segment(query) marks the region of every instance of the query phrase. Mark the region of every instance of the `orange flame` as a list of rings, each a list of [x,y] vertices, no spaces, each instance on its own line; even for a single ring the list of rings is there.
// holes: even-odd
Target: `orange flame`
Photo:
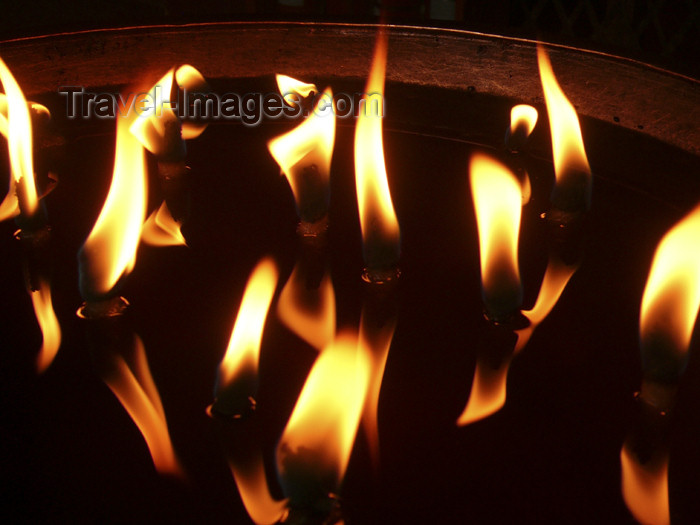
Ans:
[[[131,369],[121,356],[115,356],[112,371],[103,379],[121,403],[141,432],[146,442],[157,470],[162,473],[166,473],[181,476],[182,471],[172,445],[168,431],[165,413],[156,387],[150,372],[143,344],[138,336],[134,337],[134,365]]]
[[[556,181],[555,193],[552,198],[557,206],[563,209],[583,206],[587,209],[590,204],[590,194],[591,172],[583,143],[578,117],[575,109],[563,92],[557,81],[553,71],[549,57],[544,47],[538,45],[538,61],[541,80],[543,87],[552,136],[553,156]]]
[[[27,102],[20,88],[12,74],[3,61],[0,58],[0,79],[5,90],[7,105],[7,135],[12,175],[16,186],[10,188],[10,192],[14,189],[17,196],[19,209],[24,217],[32,217],[38,208],[38,198],[34,179],[32,125]],[[2,211],[9,216],[13,215],[12,205],[3,203]]]
[[[518,339],[514,352],[517,353],[524,348],[537,327],[549,314],[556,304],[569,281],[576,271],[578,266],[573,265],[569,266],[555,258],[550,258],[543,279],[537,299],[533,308],[522,312],[525,317],[530,321],[530,325],[517,331]]]
[[[336,319],[335,296],[330,276],[325,272],[318,287],[308,285],[303,263],[298,263],[284,287],[280,295],[277,307],[277,313],[280,320],[293,332],[319,351],[332,341],[335,331]]]
[[[285,102],[291,106],[298,106],[302,98],[305,98],[314,93],[318,92],[317,87],[313,84],[309,84],[285,75],[277,74],[276,79],[279,91],[283,96]]]
[[[141,227],[144,221],[146,209],[146,180],[143,148],[129,131],[129,121],[121,116],[117,121],[117,133],[114,169],[112,183],[103,208],[93,228],[81,250],[81,265],[80,286],[83,297],[103,296],[109,293],[121,278],[131,272],[135,263],[136,253],[140,238]]]
[[[507,148],[513,152],[520,150],[526,143],[529,136],[533,131],[537,121],[538,113],[534,107],[528,105],[522,104],[514,106],[511,110],[510,126],[506,134],[505,143]]]
[[[162,153],[164,146],[162,138],[165,134],[166,122],[178,120],[171,103],[171,95],[173,87],[174,73],[174,68],[168,71],[163,77],[154,84],[148,92],[146,97],[134,101],[134,105],[136,114],[130,127],[131,132],[151,153],[158,154]]]
[[[204,91],[207,87],[207,82],[201,73],[191,65],[186,64],[179,67],[175,73],[175,79],[179,88],[191,92]],[[187,140],[198,137],[207,127],[207,123],[200,123],[190,120],[184,120],[182,123],[182,139]]]
[[[488,361],[477,359],[471,390],[467,404],[457,421],[457,426],[464,426],[485,418],[497,412],[504,406],[506,399],[506,392],[507,376],[511,360],[507,357],[496,369]]]
[[[53,308],[50,286],[47,282],[42,281],[38,290],[32,291],[31,296],[38,323],[42,332],[43,340],[42,346],[37,361],[37,367],[39,372],[45,371],[52,362],[61,344],[61,332],[59,324]]]
[[[8,192],[3,200],[0,204],[0,221],[2,221],[16,217],[20,213],[19,204],[17,197],[17,186],[13,177],[10,177],[8,189]]]
[[[668,490],[668,456],[663,457],[653,465],[640,465],[625,444],[622,449],[620,455],[623,499],[632,514],[642,525],[670,525],[670,514]]]
[[[277,283],[278,271],[272,259],[266,257],[257,264],[248,281],[225,355],[219,367],[219,380],[218,387],[220,391],[233,383],[242,376],[257,376],[259,354],[263,331],[267,315]]]
[[[181,232],[180,224],[174,220],[169,210],[165,201],[164,201],[159,208],[152,213],[143,225],[141,233],[141,239],[144,243],[155,246],[171,246],[186,245],[185,239]]]
[[[9,131],[8,118],[8,102],[7,95],[0,93],[0,133],[7,139]],[[36,114],[40,114],[46,117],[50,117],[50,111],[43,105],[32,101],[28,101],[29,108]]]
[[[359,424],[370,375],[371,364],[366,352],[358,345],[357,336],[341,334],[320,353],[310,372],[278,445],[277,450],[278,470],[287,495],[293,498],[296,491],[308,492],[310,480],[315,480],[325,492],[336,491],[344,476]]]
[[[477,154],[472,157],[470,165],[470,180],[477,221],[479,237],[482,288],[486,309],[496,321],[517,311],[522,301],[522,295],[518,262],[518,241],[521,213],[521,186],[515,177],[505,166],[482,154]]]
[[[697,242],[700,237],[700,206],[698,206],[664,236],[657,248],[647,282],[642,301],[640,317],[640,332],[642,344],[651,343],[654,338],[660,336],[667,340],[667,350],[677,356],[683,356],[687,351],[700,305],[700,247]]]
[[[354,157],[356,177],[356,188],[360,221],[365,249],[365,261],[368,266],[391,266],[398,260],[382,260],[388,257],[397,259],[400,243],[400,232],[389,189],[384,154],[382,130],[383,126],[383,98],[387,56],[387,35],[381,30],[377,40],[372,67],[361,103],[365,106],[360,108],[356,127]],[[383,254],[389,249],[390,255]]]
[[[510,130],[513,135],[520,129],[524,129],[524,136],[529,136],[533,131],[538,119],[538,112],[534,107],[524,104],[514,106],[511,110],[511,117]]]
[[[269,491],[263,460],[259,452],[247,458],[245,466],[240,462],[230,461],[229,464],[243,503],[252,521],[257,525],[271,525],[284,521],[288,513],[287,505],[288,499],[279,501],[274,499]]]
[[[326,88],[316,103],[313,112],[298,126],[289,132],[273,139],[268,142],[268,148],[272,156],[280,166],[292,189],[301,218],[313,223],[327,213],[329,193],[330,169],[336,130],[335,116],[331,110],[333,95],[331,88]]]
[[[166,134],[166,126],[170,123],[176,123],[180,131],[182,140],[195,138],[201,134],[208,124],[197,123],[191,120],[180,121],[174,109],[172,100],[174,83],[180,88],[192,93],[206,86],[205,79],[197,69],[189,65],[183,65],[176,69],[172,68],[150,88],[146,95],[135,99],[134,104],[136,116],[131,126],[130,130],[151,153],[158,155],[162,154],[169,145],[165,143],[163,139]]]

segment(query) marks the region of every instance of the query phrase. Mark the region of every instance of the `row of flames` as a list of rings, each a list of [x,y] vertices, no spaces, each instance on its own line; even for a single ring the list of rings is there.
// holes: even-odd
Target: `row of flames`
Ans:
[[[263,525],[281,520],[292,503],[302,501],[310,480],[323,490],[334,492],[340,488],[360,423],[364,424],[376,459],[377,445],[377,406],[380,387],[396,321],[392,315],[377,324],[371,306],[365,306],[358,333],[335,331],[335,293],[327,272],[313,291],[306,288],[303,268],[298,266],[280,293],[276,312],[284,323],[319,352],[277,447],[277,467],[287,500],[275,501],[269,492],[260,452],[250,454],[244,462],[231,458],[231,468],[245,506],[254,522]],[[120,284],[134,266],[139,241],[160,245],[186,245],[178,224],[164,202],[147,218],[145,149],[156,155],[168,148],[167,123],[177,125],[182,140],[197,137],[205,127],[180,121],[165,99],[161,115],[118,116],[113,180],[102,211],[80,253],[81,293],[88,304],[96,305],[117,295]],[[521,208],[529,199],[529,180],[516,177],[508,167],[485,154],[475,154],[468,167],[478,226],[483,296],[487,313],[496,321],[522,308],[522,293],[518,266],[518,237]],[[656,345],[676,357],[686,356],[700,304],[700,210],[699,206],[664,237],[656,252],[642,302],[640,328],[642,347]],[[382,141],[382,119],[360,110],[355,137],[356,188],[367,267],[382,270],[397,263],[401,235],[389,192]],[[301,221],[315,222],[325,214],[335,133],[335,118],[312,113],[302,124],[267,145],[291,184]],[[262,334],[278,283],[278,271],[273,260],[264,259],[252,271],[217,378],[217,402],[238,404],[237,395],[254,395]],[[552,200],[558,211],[581,213],[589,208],[591,176],[576,112],[557,83],[544,48],[538,48],[538,59],[552,136],[556,181]],[[34,179],[30,108],[37,113],[49,113],[43,106],[28,103],[6,65],[0,60],[0,76],[6,95],[0,99],[0,133],[7,137],[12,175],[8,195],[0,205],[0,219],[17,217],[18,224],[31,231],[34,217],[43,212]],[[107,382],[142,431],[159,472],[182,472],[169,439],[165,414],[138,336],[134,336],[133,364],[116,358]],[[644,523],[669,523],[667,463],[650,472],[624,447],[622,452],[623,496],[633,514]],[[495,371],[477,362],[470,398],[457,424],[465,425],[494,413],[505,404],[508,361]],[[577,268],[554,256],[549,261],[535,306],[522,312],[530,324],[517,330],[516,354],[555,305]],[[38,360],[40,371],[49,366],[60,345],[60,326],[53,310],[49,283],[30,291],[44,342]],[[152,89],[153,98],[178,88],[202,84],[204,77],[191,65],[169,70]],[[387,51],[386,36],[380,35],[365,93],[383,93]],[[510,135],[527,137],[535,127],[538,112],[529,106],[517,106],[512,113]],[[290,92],[305,97],[317,87],[279,75],[278,85],[287,102]],[[332,99],[330,87],[323,94]]]

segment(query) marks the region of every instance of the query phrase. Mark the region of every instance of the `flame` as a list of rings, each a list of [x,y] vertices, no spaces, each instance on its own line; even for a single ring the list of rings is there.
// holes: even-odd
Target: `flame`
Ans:
[[[31,291],[31,296],[37,320],[42,331],[43,341],[42,346],[37,361],[37,367],[39,372],[45,371],[52,362],[61,344],[61,332],[59,324],[53,308],[50,285],[42,280],[38,290]]]
[[[149,151],[156,155],[162,155],[167,147],[175,147],[163,140],[166,134],[166,126],[176,124],[182,140],[197,138],[207,128],[207,123],[198,123],[191,120],[180,121],[173,103],[173,91],[174,83],[186,92],[193,92],[206,89],[207,83],[201,73],[193,66],[185,64],[176,69],[172,68],[148,90],[148,96],[134,102],[141,103],[146,99],[148,108],[139,108],[138,114],[132,125],[130,130]],[[189,103],[186,95],[183,103]]]
[[[541,80],[543,87],[551,131],[553,150],[553,156],[557,191],[564,192],[559,197],[563,202],[557,205],[574,205],[571,200],[581,198],[585,199],[585,206],[588,208],[590,197],[591,172],[583,143],[578,117],[575,109],[563,92],[556,79],[547,53],[544,47],[538,45],[538,61]]]
[[[664,236],[657,248],[647,282],[642,301],[640,317],[640,331],[642,343],[650,343],[655,337],[660,336],[667,340],[673,347],[668,349],[677,355],[685,354],[689,346],[695,322],[700,306],[700,246],[698,242],[700,235],[700,206],[698,206]]]
[[[0,133],[7,139],[9,131],[8,116],[8,102],[7,95],[0,93]],[[50,117],[50,113],[46,106],[32,101],[28,101],[29,108],[36,114],[39,114],[45,117]]]
[[[341,334],[320,353],[310,372],[278,445],[277,450],[278,469],[287,495],[297,490],[307,490],[310,479],[316,480],[326,492],[336,490],[344,477],[359,424],[371,370],[370,360],[363,348],[358,345],[357,337],[349,334]]]
[[[523,206],[527,204],[530,200],[532,195],[532,190],[530,178],[528,172],[523,172],[521,179],[521,193],[522,195],[521,202]]]
[[[80,256],[81,260],[80,285],[83,297],[96,295],[103,296],[111,291],[120,279],[131,271],[135,263],[136,254],[146,210],[146,179],[143,147],[129,132],[129,121],[121,116],[117,121],[116,151],[112,183],[103,208],[92,230],[82,248]]]
[[[312,94],[319,92],[317,88],[314,84],[309,84],[285,75],[277,74],[276,79],[279,91],[283,96],[285,102],[291,106],[296,106],[301,102],[300,98],[305,98]]]
[[[165,75],[152,86],[148,92],[148,99],[151,103],[145,108],[141,108],[137,111],[130,128],[131,133],[152,153],[157,155],[163,153],[165,146],[162,139],[165,135],[167,122],[178,122],[177,116],[173,110],[171,100],[175,70],[172,68]],[[135,108],[138,107],[138,101],[134,101]]]
[[[168,431],[165,413],[156,387],[150,372],[143,344],[139,337],[134,336],[134,365],[131,369],[121,356],[115,356],[113,366],[109,374],[104,378],[105,382],[121,403],[141,432],[146,442],[157,470],[162,473],[177,475],[182,475],[182,471],[172,445]]]
[[[185,239],[181,232],[179,223],[174,220],[165,200],[158,209],[152,213],[143,225],[141,233],[141,239],[144,243],[156,246],[171,246],[186,245]]]
[[[32,217],[38,208],[38,197],[35,185],[32,146],[32,126],[27,102],[20,88],[12,74],[3,61],[0,58],[0,79],[5,90],[7,106],[7,135],[12,176],[16,184],[15,189],[18,201],[19,209],[24,217]],[[3,203],[0,207],[5,215],[12,216],[12,205]],[[14,190],[11,184],[10,191]]]
[[[288,513],[287,505],[288,499],[279,501],[274,499],[269,491],[263,460],[259,452],[247,458],[244,466],[242,462],[230,461],[229,464],[243,503],[252,521],[257,525],[271,525],[284,521]]]
[[[363,97],[364,110],[359,111],[356,127],[354,157],[356,176],[356,188],[361,227],[366,254],[366,259],[372,255],[367,250],[382,250],[371,245],[378,243],[383,247],[389,246],[395,249],[397,259],[400,240],[400,232],[389,189],[385,164],[382,131],[383,108],[375,115],[370,102],[378,96],[383,100],[387,55],[387,38],[385,32],[381,31],[378,37],[372,66]]]
[[[179,67],[175,73],[175,79],[179,88],[188,92],[205,91],[208,87],[205,79],[199,71],[191,65],[186,64]],[[207,123],[200,123],[190,120],[184,120],[182,123],[182,139],[187,140],[198,137],[207,127]]]
[[[570,266],[565,264],[558,259],[552,257],[549,261],[543,279],[537,299],[533,308],[522,312],[525,317],[530,321],[530,325],[522,329],[516,331],[518,339],[514,352],[516,353],[524,348],[537,327],[549,314],[556,304],[569,281],[576,271],[578,266],[572,265]]]
[[[396,325],[396,315],[392,312],[384,322],[381,314],[373,309],[371,305],[365,304],[360,321],[360,333],[359,342],[369,357],[371,366],[369,383],[364,408],[362,421],[368,441],[372,458],[375,468],[379,467],[378,404],[384,372]]]
[[[511,361],[508,357],[496,369],[487,360],[477,359],[471,390],[467,404],[457,421],[457,426],[464,426],[487,417],[497,412],[505,405],[506,397],[507,375]]]
[[[307,281],[309,277],[306,273],[303,263],[298,263],[280,295],[277,307],[277,313],[280,320],[293,332],[319,351],[332,341],[335,331],[336,321],[335,296],[331,279],[325,272],[319,286],[310,286]]]
[[[622,485],[622,492],[625,503],[632,514],[642,525],[670,525],[670,514],[668,488],[668,457],[664,455],[656,465],[640,465],[625,444],[620,453]]]
[[[538,111],[533,107],[526,104],[515,105],[511,110],[511,117],[510,130],[513,135],[520,129],[523,129],[525,136],[529,136],[533,131],[538,119]]]
[[[335,115],[328,111],[334,95],[330,88],[326,88],[314,107],[314,111],[298,126],[289,132],[269,141],[268,148],[272,156],[280,166],[292,189],[300,216],[313,223],[327,213],[331,162],[335,137]]]
[[[477,154],[472,157],[470,165],[470,180],[477,221],[479,237],[482,286],[486,307],[490,314],[497,318],[504,315],[510,315],[518,309],[522,300],[522,296],[517,254],[521,212],[521,186],[515,177],[505,166],[482,154]]]
[[[17,196],[17,186],[14,178],[10,176],[8,191],[8,193],[0,204],[0,221],[2,221],[16,217],[20,213],[19,204]]]
[[[234,382],[238,376],[249,374],[257,375],[260,346],[265,322],[276,286],[279,272],[271,258],[264,258],[257,265],[250,276],[232,332],[228,347],[219,368],[219,388],[225,388]]]

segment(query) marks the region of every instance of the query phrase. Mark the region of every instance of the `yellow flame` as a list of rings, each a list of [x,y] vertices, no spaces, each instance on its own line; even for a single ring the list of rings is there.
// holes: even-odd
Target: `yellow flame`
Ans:
[[[277,306],[277,314],[281,322],[297,335],[319,351],[332,341],[335,331],[336,319],[335,296],[330,276],[325,273],[318,287],[310,287],[307,283],[307,276],[302,263],[298,263],[288,281],[281,292]]]
[[[36,212],[38,205],[38,197],[34,181],[32,125],[27,102],[20,88],[12,74],[3,61],[0,58],[0,79],[5,90],[7,105],[7,133],[12,175],[16,183],[16,192],[18,196],[19,208],[22,214],[27,217],[31,217]]]
[[[141,239],[144,243],[155,246],[173,246],[186,245],[185,237],[181,234],[180,224],[173,219],[169,209],[164,200],[160,207],[151,214],[142,227],[141,235]]]
[[[243,503],[252,521],[257,525],[272,525],[283,521],[288,512],[287,506],[288,500],[286,499],[279,501],[274,499],[270,494],[263,460],[258,452],[247,459],[245,466],[240,462],[230,461],[229,464]]]
[[[700,305],[700,242],[700,206],[698,206],[664,236],[657,248],[653,261],[642,300],[640,319],[640,333],[643,342],[653,333],[661,333],[673,341],[677,353],[686,353]]]
[[[511,110],[511,121],[510,125],[511,133],[515,133],[521,126],[525,131],[525,135],[528,136],[532,133],[537,122],[538,116],[537,110],[532,106],[524,104],[514,106]]]
[[[566,184],[567,175],[572,172],[587,174],[590,179],[590,168],[585,151],[578,118],[576,111],[563,92],[554,74],[549,57],[544,47],[537,45],[538,61],[541,80],[543,87],[550,125],[552,140],[554,165],[557,185]]]
[[[42,346],[37,361],[37,367],[39,372],[46,370],[53,360],[61,344],[61,332],[59,324],[53,308],[50,286],[47,282],[41,281],[39,289],[31,292],[32,301],[38,323],[42,332],[43,340]]]
[[[303,98],[307,97],[313,93],[317,93],[318,91],[317,87],[313,84],[306,83],[291,77],[285,75],[277,74],[276,79],[279,91],[283,96],[285,102],[291,106],[297,106]]]
[[[7,95],[0,93],[0,133],[7,139],[9,131],[8,118],[8,104]],[[46,106],[32,101],[28,101],[28,106],[35,114],[39,114],[45,117],[50,117],[50,113]]]
[[[302,204],[303,198],[302,194],[305,175],[305,168],[315,165],[317,175],[321,186],[328,186],[330,178],[330,168],[335,137],[336,119],[331,109],[333,94],[331,88],[326,88],[317,102],[313,111],[301,124],[289,132],[273,139],[268,144],[268,149],[288,180],[294,194],[297,205]]]
[[[370,99],[378,97],[383,100],[387,55],[387,36],[381,31],[378,37],[372,66],[363,97],[364,109],[359,111],[356,127],[354,153],[357,198],[363,239],[367,240],[370,235],[378,233],[387,243],[398,244],[400,232],[389,189],[384,154],[382,129],[383,125],[383,108],[377,108],[377,114],[370,106]]]
[[[504,275],[519,287],[520,279],[517,254],[521,212],[521,185],[513,174],[502,164],[482,154],[474,154],[470,164],[470,180],[477,221],[479,240],[482,283],[485,290],[489,291],[504,284]]]
[[[222,388],[232,383],[238,375],[248,373],[257,374],[260,348],[264,325],[277,283],[278,271],[272,259],[266,257],[257,264],[248,281],[225,355],[219,367],[219,387]]]
[[[530,325],[522,329],[516,331],[518,339],[514,352],[516,353],[523,349],[539,324],[547,317],[556,304],[564,290],[567,284],[576,271],[578,266],[573,265],[569,266],[555,258],[550,258],[543,279],[535,304],[532,309],[521,312],[530,321]]]
[[[146,209],[146,180],[144,156],[144,150],[137,140],[128,132],[129,120],[119,117],[117,121],[117,131],[115,161],[112,182],[105,203],[97,220],[82,249],[86,260],[86,268],[80,268],[90,274],[82,277],[88,280],[83,284],[90,287],[90,292],[102,295],[108,293],[122,276],[130,273],[135,263],[136,253],[140,238],[141,227],[144,221]]]
[[[162,473],[177,475],[182,475],[182,470],[170,440],[165,413],[156,387],[150,372],[143,344],[138,336],[134,337],[134,361],[132,369],[121,356],[115,356],[112,371],[103,379],[121,403],[141,432],[146,442],[157,470]]]
[[[283,480],[288,479],[294,462],[307,460],[305,467],[311,475],[322,479],[333,478],[337,486],[343,479],[358,428],[370,375],[371,365],[365,351],[358,345],[357,336],[341,334],[320,353],[310,372],[278,445],[277,450],[278,469]]]
[[[511,359],[506,359],[496,368],[486,361],[481,359],[477,360],[472,386],[467,404],[457,421],[457,426],[464,426],[485,418],[497,412],[504,406],[506,399],[507,376]]]
[[[8,193],[0,204],[0,221],[10,219],[15,217],[20,214],[19,204],[17,196],[17,186],[14,178],[10,176],[9,182]]]
[[[8,192],[5,198],[0,204],[0,221],[16,217],[20,213],[19,202],[17,196],[17,186],[14,177],[10,177]],[[8,102],[7,97],[4,93],[0,93],[0,133],[7,139],[9,131],[8,119]],[[29,101],[28,103],[31,109],[35,114],[39,114],[50,118],[50,113],[48,109],[41,104]]]
[[[184,89],[190,93],[199,91],[203,91],[207,89],[207,82],[201,73],[191,65],[186,64],[181,66],[176,70],[175,75],[176,82],[179,88]],[[207,123],[200,123],[190,120],[184,120],[182,123],[182,139],[187,140],[198,137],[207,127]]]
[[[165,126],[167,121],[178,121],[176,113],[172,110],[171,95],[175,71],[173,67],[151,87],[146,96],[134,101],[135,115],[130,116],[133,120],[130,129],[131,133],[152,153],[157,154],[161,153],[164,147],[162,140],[165,133]]]
[[[668,457],[664,457],[653,466],[640,465],[625,444],[620,453],[622,485],[622,492],[625,503],[632,514],[642,525],[670,525],[670,513],[668,491]]]

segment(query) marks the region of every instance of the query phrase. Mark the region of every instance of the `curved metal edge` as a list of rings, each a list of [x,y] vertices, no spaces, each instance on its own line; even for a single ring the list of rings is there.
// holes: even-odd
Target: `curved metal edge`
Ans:
[[[0,42],[0,53],[29,96],[54,91],[63,86],[85,86],[126,85],[158,75],[174,64],[191,63],[208,78],[259,77],[280,72],[308,80],[318,77],[365,78],[369,70],[378,25],[289,22],[223,22],[197,24],[136,27],[95,30],[33,37]],[[628,59],[560,45],[546,44],[560,84],[580,114],[636,130],[693,153],[700,154],[700,81]],[[390,41],[387,79],[391,81],[461,90],[470,89],[533,104],[543,104],[535,51],[536,41],[457,30],[393,25],[387,27]]]

